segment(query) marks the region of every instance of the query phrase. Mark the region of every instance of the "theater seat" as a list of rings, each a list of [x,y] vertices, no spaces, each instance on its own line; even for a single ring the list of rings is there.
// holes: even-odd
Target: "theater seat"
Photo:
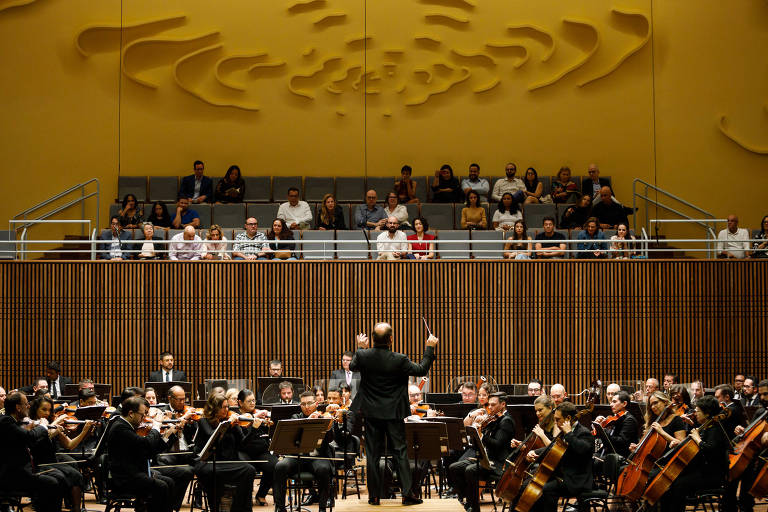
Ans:
[[[246,218],[255,217],[260,228],[270,227],[278,212],[279,204],[275,203],[267,203],[265,204],[248,204],[247,209]],[[240,227],[245,224],[243,222]]]
[[[503,249],[505,241],[504,233],[500,231],[494,231],[472,230],[470,239],[480,241],[498,241],[494,244],[486,243],[472,243],[472,256],[476,259],[503,259]]]
[[[272,197],[275,202],[283,202],[287,200],[287,193],[289,188],[294,187],[300,190],[300,198],[303,197],[302,190],[302,176],[274,176],[272,184],[273,186],[273,192]]]
[[[304,200],[308,202],[320,202],[325,194],[334,193],[334,177],[306,177],[304,181]]]
[[[179,181],[177,176],[149,176],[149,202],[164,201],[176,201],[179,187]]]
[[[470,259],[470,235],[468,230],[439,230],[437,237],[437,250],[438,254],[441,259]],[[466,243],[442,243],[445,241],[463,241]]]
[[[395,179],[392,177],[368,177],[366,188],[375,190],[377,192],[377,196],[380,201],[385,201],[387,194],[394,191],[394,183]]]
[[[244,225],[246,217],[246,205],[242,203],[237,204],[219,204],[213,205],[212,223],[219,225],[221,227],[230,227],[228,228],[240,227]]]
[[[11,240],[15,240],[15,235],[13,231],[3,230],[0,233],[0,259],[15,259],[15,247]]]
[[[256,177],[244,177],[245,187],[245,192],[243,200],[246,202],[269,202],[273,199],[271,198],[272,190],[271,178],[268,176],[260,176]]]
[[[455,203],[454,216],[454,224],[456,229],[461,229],[461,224],[462,210],[466,207],[466,203]],[[480,205],[485,209],[487,224],[488,229],[492,228],[492,220],[493,214],[489,210],[489,203],[485,203]]]
[[[198,204],[193,204],[189,206],[189,209],[197,211],[199,218],[199,223],[198,228],[206,228],[210,226],[211,222],[211,205],[207,203],[200,203]]]
[[[364,200],[366,190],[365,189],[365,185],[364,178],[360,177],[336,177],[336,200],[339,202],[360,202]]]
[[[147,176],[118,176],[118,201],[122,202],[122,199],[129,193],[134,194],[139,202],[145,202],[147,199]]]
[[[454,205],[450,203],[426,203],[421,205],[421,216],[427,219],[428,222],[431,229],[446,230],[450,230],[454,229]]]
[[[545,217],[549,216],[555,219],[555,225],[558,225],[557,212],[557,207],[553,204],[525,204],[523,207],[523,217],[527,227],[532,228],[541,229],[543,225],[543,221]]]
[[[346,260],[350,260],[354,259],[358,260],[370,258],[367,252],[368,248],[368,244],[366,240],[365,235],[361,230],[352,230],[348,231],[340,231],[336,232],[336,239],[340,241],[353,241],[349,243],[338,244],[338,259]],[[369,232],[368,237],[372,236]]]
[[[334,259],[334,249],[336,248],[335,239],[335,232],[331,230],[307,230],[302,233],[302,241],[304,242],[301,247],[301,252],[304,260],[327,260]],[[323,251],[321,252],[307,252],[309,251]]]

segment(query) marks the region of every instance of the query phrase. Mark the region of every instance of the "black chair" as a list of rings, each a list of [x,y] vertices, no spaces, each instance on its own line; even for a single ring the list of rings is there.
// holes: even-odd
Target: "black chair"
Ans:
[[[24,502],[24,498],[29,497],[29,495],[19,491],[8,490],[6,491],[0,490],[0,506],[6,506],[7,510],[19,512],[23,511],[25,507],[33,505],[30,502]]]
[[[196,474],[195,475],[189,488],[187,499],[187,501],[190,506],[190,512],[193,512],[197,509],[206,512],[210,511],[207,494],[204,488],[198,479]],[[199,497],[200,502],[196,504],[196,497]]]
[[[289,476],[287,484],[289,505],[288,509],[292,512],[294,511],[294,501],[297,512],[301,512],[302,507],[301,505],[308,491],[313,491],[319,495],[319,486],[313,473],[306,471],[300,471]],[[332,512],[335,505],[335,492],[330,494],[330,505],[326,510]],[[332,473],[330,485],[330,489],[335,489],[336,485],[335,481],[335,474]]]
[[[113,485],[111,473],[109,466],[107,453],[99,456],[98,467],[102,475],[103,486],[102,491],[102,498],[105,504],[105,512],[113,511],[118,512],[124,508],[136,510],[137,506],[142,505],[146,510],[146,500],[137,496],[128,493],[116,492]]]
[[[725,490],[724,488],[720,487],[721,488],[698,490],[695,495],[687,496],[686,501],[688,506],[693,506],[693,512],[716,512],[722,510],[722,506]]]
[[[576,507],[579,512],[609,512],[608,503],[608,499],[609,495],[607,491],[600,489],[585,492],[576,497]],[[570,503],[570,500],[564,500],[562,512],[565,512]]]
[[[361,442],[359,437],[349,434],[349,444],[347,452],[346,465],[344,461],[335,461],[336,478],[341,488],[341,498],[346,500],[347,494],[347,488],[350,476],[353,478],[353,483],[357,497],[361,500],[360,487],[360,481],[358,478],[358,472],[362,466],[355,466],[357,456],[359,455]],[[339,458],[344,458],[344,453],[343,449],[336,449],[336,456]]]

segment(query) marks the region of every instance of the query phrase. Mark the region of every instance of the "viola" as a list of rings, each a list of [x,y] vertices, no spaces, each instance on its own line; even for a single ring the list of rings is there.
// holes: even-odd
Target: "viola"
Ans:
[[[736,481],[749,465],[756,455],[762,448],[761,443],[761,439],[764,432],[768,431],[768,411],[764,411],[755,418],[744,432],[736,438],[733,453],[729,455],[729,481]]]

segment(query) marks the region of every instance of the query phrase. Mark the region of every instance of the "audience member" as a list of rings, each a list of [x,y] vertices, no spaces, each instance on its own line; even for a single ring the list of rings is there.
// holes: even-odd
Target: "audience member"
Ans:
[[[269,377],[282,377],[282,365],[281,361],[277,359],[274,359],[269,362],[268,367],[268,371]]]
[[[466,196],[466,205],[461,212],[461,225],[462,229],[487,229],[488,226],[485,208],[480,205],[480,196],[477,191],[470,189]]]
[[[361,229],[373,230],[380,231],[386,224],[387,220],[387,216],[382,207],[376,204],[377,200],[377,194],[375,190],[371,189],[366,192],[365,200],[365,204],[357,206],[354,214],[356,228]]]
[[[280,400],[279,404],[287,405],[288,404],[295,404],[299,402],[294,399],[293,388],[292,384],[288,381],[284,381],[279,383],[278,387],[280,395]]]
[[[158,227],[168,228],[172,227],[172,220],[168,213],[166,205],[160,201],[153,203],[151,212],[147,220],[147,221],[152,223],[153,226]]]
[[[543,392],[543,386],[541,381],[537,379],[531,379],[528,384],[527,389],[527,396],[541,396]]]
[[[580,229],[591,216],[592,207],[591,196],[585,194],[579,199],[578,203],[568,207],[564,212],[561,217],[560,225],[561,229]]]
[[[727,228],[722,230],[718,234],[718,258],[739,259],[749,257],[750,253],[749,235],[746,229],[738,227],[738,217],[732,214],[727,217]]]
[[[218,183],[216,189],[216,194],[215,198],[217,203],[242,203],[245,192],[245,183],[241,176],[240,168],[236,165],[232,165],[228,169],[224,176]]]
[[[64,393],[65,386],[72,383],[72,379],[61,374],[61,364],[57,361],[49,361],[46,365],[45,371],[46,379],[49,384],[50,391],[53,398],[57,398]]]
[[[500,202],[505,193],[511,194],[515,203],[522,203],[526,197],[525,191],[526,187],[522,180],[515,177],[516,171],[516,164],[510,162],[505,165],[505,178],[497,179],[494,184],[493,191],[490,198],[495,202]]]
[[[554,203],[562,203],[575,202],[579,196],[578,187],[571,179],[571,169],[567,166],[561,167],[551,185],[551,196]]]
[[[159,370],[151,372],[149,378],[149,382],[188,382],[187,377],[184,371],[174,367],[174,355],[168,351],[160,353],[159,360],[160,369]]]
[[[554,259],[566,257],[566,249],[565,236],[555,230],[554,218],[550,217],[545,217],[543,221],[543,231],[536,235],[535,254],[537,259]]]
[[[477,403],[477,387],[475,383],[471,381],[466,381],[459,387],[458,391],[461,395],[462,403],[466,403],[473,404]]]
[[[583,229],[577,236],[577,258],[582,259],[603,259],[608,257],[608,246],[604,233],[599,229],[596,217],[591,217],[586,222]]]
[[[190,225],[184,228],[185,229],[172,237],[169,249],[169,256],[170,260],[201,260],[202,241],[196,233],[194,227]]]
[[[211,202],[213,199],[213,191],[212,180],[208,177],[204,175],[204,165],[202,161],[196,160],[193,165],[194,171],[192,175],[187,176],[182,179],[178,197],[181,198],[183,197],[189,199],[193,203]]]
[[[309,206],[307,202],[299,200],[300,190],[294,187],[288,188],[287,198],[287,202],[282,203],[278,210],[277,217],[283,219],[291,230],[296,229],[309,229],[313,217]]]
[[[138,202],[136,196],[130,193],[126,194],[122,202],[122,207],[117,214],[120,215],[121,225],[127,229],[134,229],[139,227],[143,216],[143,211],[138,208]]]
[[[599,167],[593,163],[588,166],[588,178],[582,179],[582,194],[589,195],[594,203],[600,202],[600,192],[603,187],[610,187],[610,183],[608,179],[599,177]],[[611,195],[613,196],[613,191],[611,191]]]
[[[401,178],[395,181],[394,188],[395,192],[397,193],[399,202],[404,204],[409,203],[414,204],[418,204],[419,200],[416,195],[417,182],[413,181],[411,177],[412,173],[412,169],[409,165],[404,165],[401,170]]]
[[[286,221],[280,218],[273,219],[272,228],[268,231],[267,238],[270,241],[268,246],[269,250],[266,253],[267,258],[274,261],[292,260],[296,260],[294,236],[292,230],[288,228]]]
[[[512,232],[512,236],[508,237],[504,249],[504,259],[513,259],[517,260],[530,259],[532,252],[532,245],[531,238],[527,233],[527,228],[523,220],[519,220],[515,222]]]
[[[752,246],[752,250],[751,257],[754,258],[762,258],[760,259],[768,258],[768,214],[762,218],[760,225],[760,231],[752,238],[758,239],[763,241],[755,241]]]
[[[179,229],[189,226],[196,228],[200,226],[200,220],[198,212],[189,208],[190,199],[181,196],[176,203],[176,212],[172,222],[172,227]]]
[[[469,165],[468,178],[463,179],[461,183],[461,189],[466,197],[470,191],[474,191],[481,197],[487,198],[490,190],[489,182],[484,178],[479,177],[480,168],[478,164],[474,163]]]
[[[523,192],[525,196],[524,204],[531,204],[540,203],[543,192],[543,183],[538,178],[538,174],[535,168],[529,167],[526,171],[525,177],[523,181],[526,189]]]
[[[130,259],[130,253],[131,245],[129,242],[131,239],[131,233],[123,230],[119,215],[111,216],[110,223],[111,232],[100,234],[101,248],[98,258],[113,261],[120,261]]]
[[[514,200],[513,194],[509,192],[505,192],[502,196],[498,204],[498,207],[492,218],[492,225],[495,230],[500,231],[507,231],[513,228],[515,222],[522,219],[522,213],[520,209],[520,203]]]
[[[394,191],[387,194],[386,205],[383,210],[388,217],[396,217],[401,227],[410,227],[407,208],[403,205],[398,203],[398,196]]]
[[[599,225],[602,229],[615,229],[621,223],[628,224],[626,209],[621,205],[613,201],[610,188],[606,186],[601,189],[600,194],[600,202],[593,205],[592,211],[592,215],[598,219]]]
[[[265,259],[267,251],[269,247],[265,234],[258,231],[258,222],[254,217],[246,218],[245,231],[241,232],[236,235],[232,250],[232,258],[235,260],[250,260]]]
[[[221,228],[216,224],[212,224],[209,229],[206,235],[206,241],[203,245],[201,255],[202,259],[211,260],[230,260],[231,256],[229,252],[230,248],[227,243],[227,238],[223,236]]]
[[[315,224],[318,230],[345,230],[347,229],[342,207],[338,205],[333,195],[329,193],[324,195],[321,203],[318,217]]]
[[[566,390],[562,384],[557,383],[553,384],[550,390],[550,396],[555,404],[555,405],[559,405],[565,401],[566,401],[568,396]]]
[[[163,259],[165,252],[165,244],[159,243],[162,239],[154,235],[154,226],[151,222],[147,221],[142,224],[143,239],[134,243],[133,250],[136,255],[136,259],[143,260],[152,260]]]
[[[449,203],[462,201],[463,196],[458,179],[454,177],[453,171],[450,165],[445,164],[438,170],[435,173],[431,188],[432,190],[432,202],[439,203]]]
[[[406,256],[410,259],[416,259],[420,260],[429,259],[434,259],[435,255],[435,236],[428,233],[429,227],[428,221],[422,217],[417,217],[413,222],[413,227],[416,233],[406,237],[410,242],[409,252]]]
[[[635,237],[630,234],[627,224],[623,223],[619,223],[617,227],[617,233],[610,238],[611,242],[610,249],[613,259],[629,259],[636,255],[635,248]]]
[[[391,216],[386,221],[387,230],[378,235],[377,240],[377,244],[378,260],[393,260],[406,258],[409,249],[406,235],[399,228],[397,217]]]

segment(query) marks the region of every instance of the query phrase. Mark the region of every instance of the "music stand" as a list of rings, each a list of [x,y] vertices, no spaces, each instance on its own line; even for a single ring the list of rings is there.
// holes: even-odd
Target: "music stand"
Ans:
[[[424,397],[424,401],[427,402],[439,404],[453,404],[461,402],[461,393],[426,393]]]
[[[171,387],[178,386],[182,387],[185,393],[185,401],[191,400],[192,389],[193,385],[192,382],[184,381],[174,381],[166,382],[160,381],[154,382],[146,381],[144,384],[144,388],[151,387],[155,390],[157,398],[168,397],[168,391]]]
[[[322,418],[288,419],[278,421],[268,450],[275,454],[285,456],[292,455],[297,457],[298,488],[297,492],[300,500],[302,487],[301,474],[301,454],[311,452],[322,445],[323,440],[334,419]],[[298,507],[299,512],[306,509],[302,509],[300,501]],[[293,500],[291,500],[291,509],[293,512]]]
[[[492,465],[487,455],[487,453],[480,437],[478,430],[473,426],[467,426],[466,430],[471,444],[475,449],[477,456],[477,463],[485,469],[490,470],[492,469]],[[479,503],[480,487],[479,483],[480,479],[480,476],[478,472],[476,492],[477,499]]]
[[[465,426],[463,422],[463,418],[449,417],[444,416],[430,417],[424,416],[423,420],[430,422],[439,422],[445,424],[447,432],[448,450],[451,451],[463,452],[467,444],[467,435]],[[441,475],[444,476],[447,474],[447,468],[444,466],[442,456],[439,460],[440,464]],[[439,481],[438,493],[442,496],[443,488],[443,477]]]
[[[405,422],[405,429],[408,457],[414,460],[414,470],[419,471],[419,461],[420,457],[430,461],[434,459],[439,459],[448,453],[448,437],[446,424],[441,422],[414,422]],[[404,495],[412,490],[410,489],[402,489]],[[421,482],[418,482],[419,495],[421,495]]]
[[[295,391],[299,388],[304,386],[304,382],[302,378],[290,377],[257,377],[257,388],[258,398],[260,398],[264,391],[269,385],[274,384],[278,384],[284,381],[290,382],[293,386]]]
[[[614,447],[607,434],[603,428],[600,424],[593,421],[591,425],[594,431],[597,438],[601,441],[603,450],[605,455],[616,453],[615,447]]]
[[[208,458],[211,457],[212,469],[212,508],[213,512],[218,512],[219,506],[217,495],[216,468],[216,444],[218,441],[230,427],[233,424],[228,421],[220,422],[216,429],[209,438],[199,455],[199,457],[202,462],[207,462]]]
[[[445,416],[454,417],[458,417],[463,418],[471,411],[479,408],[479,404],[473,404],[456,403],[452,404],[435,404],[436,408],[443,412]]]

